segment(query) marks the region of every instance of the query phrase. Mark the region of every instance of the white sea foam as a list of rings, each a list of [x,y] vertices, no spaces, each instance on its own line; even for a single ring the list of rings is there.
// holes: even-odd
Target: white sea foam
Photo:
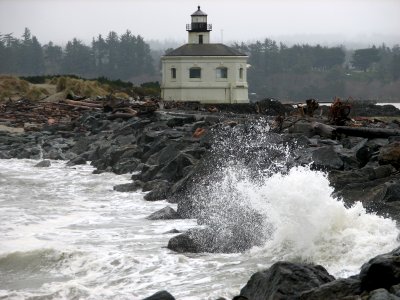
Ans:
[[[239,196],[243,205],[252,207],[262,214],[272,229],[264,246],[256,247],[244,253],[232,254],[200,254],[184,255],[174,253],[165,248],[172,234],[162,234],[171,229],[185,230],[196,225],[194,220],[151,221],[144,219],[147,215],[168,205],[165,201],[149,202],[143,200],[143,193],[119,193],[112,190],[113,185],[128,182],[129,175],[120,176],[109,174],[92,175],[90,166],[65,167],[63,162],[52,162],[51,168],[32,168],[38,161],[24,160],[0,160],[0,295],[12,299],[22,299],[32,296],[47,296],[51,299],[141,299],[165,288],[179,299],[214,299],[220,296],[230,297],[236,294],[254,272],[270,265],[276,260],[310,261],[324,265],[335,275],[346,275],[356,273],[361,264],[376,254],[391,250],[399,245],[396,239],[398,231],[393,221],[365,213],[360,204],[348,209],[340,202],[330,196],[332,191],[324,174],[304,168],[294,168],[285,175],[278,174],[255,181],[250,180],[245,171],[229,168],[223,169],[224,179],[208,189],[211,195],[217,197],[230,192]]]
[[[255,187],[251,185],[246,187],[252,193],[251,204],[265,215],[267,220],[274,228],[272,235],[261,251],[273,256],[273,260],[299,260],[323,264],[331,272],[338,276],[343,276],[357,272],[360,265],[370,257],[386,251],[390,251],[398,244],[397,239],[399,232],[394,221],[372,214],[367,214],[360,202],[350,208],[346,208],[343,202],[336,199],[331,196],[333,190],[330,186],[327,178],[322,172],[312,171],[306,167],[292,168],[287,175],[277,174],[265,179],[261,186]]]

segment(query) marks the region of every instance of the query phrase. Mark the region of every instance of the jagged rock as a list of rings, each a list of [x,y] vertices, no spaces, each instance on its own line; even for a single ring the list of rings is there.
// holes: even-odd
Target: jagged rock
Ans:
[[[50,167],[51,165],[51,164],[50,160],[42,160],[42,161],[38,163],[33,167]]]
[[[66,163],[66,166],[71,166],[80,165],[84,165],[86,164],[86,160],[82,157],[81,156],[77,156],[77,157],[71,160]]]
[[[360,166],[362,167],[366,165],[372,157],[373,153],[372,149],[366,144],[365,144],[356,151],[356,157],[359,162],[360,162]]]
[[[153,213],[146,218],[146,219],[153,220],[159,220],[176,219],[180,219],[180,217],[174,209],[169,206],[166,207]]]
[[[400,300],[400,297],[397,296],[388,292],[386,289],[382,288],[381,288],[370,292],[369,295],[368,300]]]
[[[290,105],[285,105],[281,103],[281,102],[274,99],[268,98],[266,98],[256,103],[256,109],[258,113],[273,116],[282,115],[286,115],[284,114],[289,113],[294,110]]]
[[[144,199],[148,201],[154,201],[166,199],[168,195],[170,188],[170,183],[169,183],[165,181],[159,181],[158,185],[153,188],[151,192],[150,192],[144,196]]]
[[[167,122],[167,126],[172,127],[183,126],[184,124],[191,123],[195,122],[197,120],[192,116],[189,116],[185,117],[174,117],[168,120]]]
[[[359,279],[348,278],[346,279],[340,279],[329,282],[322,285],[318,287],[302,293],[299,298],[301,300],[333,300],[342,299],[346,297],[357,295],[361,294],[361,283]]]
[[[150,296],[143,299],[144,300],[175,300],[175,298],[168,292],[164,290],[165,291],[160,291]]]
[[[92,142],[89,138],[85,137],[78,139],[75,143],[75,145],[71,148],[71,152],[72,151],[79,155],[87,151],[89,148]]]
[[[314,164],[317,168],[328,169],[334,169],[338,170],[342,168],[343,168],[343,162],[332,146],[325,146],[317,149],[312,153],[312,157]]]
[[[204,246],[200,243],[202,242],[195,239],[195,235],[194,230],[190,230],[187,232],[174,237],[169,240],[167,248],[176,252],[181,253],[186,253],[184,252],[193,253],[197,253],[204,252]]]
[[[400,169],[400,141],[396,142],[394,142],[382,147],[380,150],[378,158],[380,164],[391,164],[397,168],[398,169]]]
[[[143,189],[141,189],[145,192],[150,191],[156,188],[160,185],[163,185],[169,182],[162,180],[156,179],[158,180],[154,180],[143,183]]]
[[[131,192],[139,190],[142,188],[143,183],[139,181],[133,181],[135,182],[123,184],[117,185],[113,187],[113,190],[120,192]]]
[[[117,174],[122,174],[129,173],[135,171],[140,163],[140,160],[136,158],[131,157],[129,158],[122,158],[112,165],[112,171]]]
[[[392,250],[391,252],[376,256],[366,263],[362,265],[360,274],[361,286],[363,290],[370,291],[382,288],[388,290],[393,286],[400,283],[400,248]]]
[[[357,183],[350,183],[335,193],[337,195],[343,198],[345,202],[351,205],[358,201],[361,201],[364,207],[369,211],[377,212],[382,215],[389,212],[391,217],[397,219],[400,215],[400,196],[399,192],[400,188],[400,175],[395,175],[368,181]]]
[[[400,284],[399,284],[392,286],[390,289],[390,293],[394,294],[395,295],[400,297]]]
[[[142,170],[142,172],[138,175],[138,179],[139,179],[145,182],[153,180],[156,178],[156,175],[162,166],[158,165],[150,165],[144,164]],[[158,179],[160,179],[159,177]]]
[[[388,177],[396,171],[395,168],[390,165],[384,165],[386,166],[370,167],[365,167],[357,170],[340,171],[334,170],[329,173],[329,179],[331,184],[336,188],[340,189],[344,187],[348,184],[359,183],[363,183],[374,180]]]
[[[318,265],[302,264],[298,264],[286,262],[277,262],[268,269],[257,273],[253,274],[248,282],[241,290],[240,295],[253,300],[276,299],[295,299],[299,297],[301,293],[320,286],[334,280],[334,277],[327,272],[324,267]]]
[[[236,227],[234,225],[221,228],[217,226],[208,227],[204,229],[191,229],[186,232],[171,239],[168,244],[168,248],[176,252],[181,253],[187,252],[194,253],[208,252],[209,253],[236,253],[245,251],[256,245],[260,246],[265,240],[259,229],[255,226],[254,234],[252,234],[251,228],[242,228],[239,223]]]
[[[176,229],[172,229],[166,232],[163,233],[165,234],[175,234],[180,233],[180,231]]]
[[[186,175],[184,171],[185,168],[192,165],[196,164],[197,160],[192,157],[188,154],[180,153],[173,159],[163,167],[159,170],[159,171],[155,176],[155,178],[163,179],[168,181],[171,182],[175,182],[180,179],[184,177]]]

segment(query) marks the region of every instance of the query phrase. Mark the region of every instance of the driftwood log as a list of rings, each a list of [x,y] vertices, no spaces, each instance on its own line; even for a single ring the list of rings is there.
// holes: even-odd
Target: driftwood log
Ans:
[[[82,101],[71,100],[65,99],[67,100],[63,100],[62,102],[73,106],[82,107],[100,108],[102,109],[104,105],[95,103]]]
[[[354,136],[368,138],[387,138],[391,136],[400,136],[400,130],[393,129],[379,128],[358,127],[342,126],[332,126],[325,124],[317,122],[312,122],[311,127],[312,131],[319,135],[326,137],[335,137],[339,134],[343,134],[349,136]]]

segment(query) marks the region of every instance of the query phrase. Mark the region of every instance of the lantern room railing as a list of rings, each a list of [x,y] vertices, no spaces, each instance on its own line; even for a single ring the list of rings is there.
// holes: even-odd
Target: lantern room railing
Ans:
[[[186,24],[186,30],[188,31],[197,32],[212,31],[212,24],[202,23],[192,23],[190,24]]]

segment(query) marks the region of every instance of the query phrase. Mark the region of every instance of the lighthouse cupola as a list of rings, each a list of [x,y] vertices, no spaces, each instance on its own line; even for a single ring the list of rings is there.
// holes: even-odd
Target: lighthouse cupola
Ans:
[[[188,43],[193,44],[206,44],[210,43],[210,32],[212,29],[212,25],[207,23],[207,14],[201,10],[199,5],[198,10],[194,12],[191,16],[191,24],[186,24],[186,30],[188,31],[189,35],[188,39]]]

